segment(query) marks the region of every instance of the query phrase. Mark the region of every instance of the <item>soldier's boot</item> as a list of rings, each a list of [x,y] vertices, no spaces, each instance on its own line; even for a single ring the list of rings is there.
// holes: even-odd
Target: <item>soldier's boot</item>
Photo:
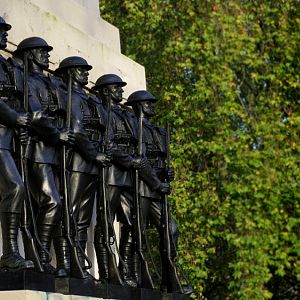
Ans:
[[[85,253],[87,241],[86,240],[82,240],[78,243],[80,243],[80,249],[77,248],[77,253],[80,264],[83,270],[84,274],[86,278],[87,279],[94,280],[94,277],[87,271],[88,269],[87,265],[86,267],[86,262]]]
[[[140,266],[140,262],[138,254],[135,252],[133,255],[133,276],[138,285],[139,287],[140,285],[141,271]]]
[[[22,227],[21,226],[21,231],[23,243],[24,251],[26,260],[30,260],[33,262],[34,266],[34,270],[38,272],[42,272],[44,271],[41,263],[38,251],[38,245],[36,241],[31,235],[31,233],[28,228]],[[30,239],[28,238],[32,238],[32,240]]]
[[[38,234],[41,244],[42,247],[39,248],[39,254],[42,265],[45,273],[52,274],[56,273],[55,272],[55,268],[50,264],[51,259],[50,250],[53,233],[54,228],[55,226],[48,224],[37,224],[37,228]]]
[[[20,221],[21,214],[15,213],[0,213],[1,221],[2,236],[3,250],[3,254],[0,260],[0,269],[7,270],[12,270],[31,269],[35,267],[32,261],[24,259],[19,253],[17,238],[18,238],[18,232]]]
[[[122,229],[120,244],[120,254],[122,261],[120,261],[119,266],[120,274],[125,284],[126,285],[130,287],[136,288],[138,285],[138,283],[135,277],[134,258],[134,246],[133,244],[131,231],[123,228]]]
[[[109,281],[108,259],[107,249],[106,249],[103,236],[99,232],[95,231],[94,240],[94,244],[98,265],[99,279],[101,283],[108,283]]]
[[[56,267],[55,276],[60,278],[64,277],[68,277],[70,274],[70,255],[69,246],[67,240],[62,236],[58,236],[53,239],[54,247],[56,255]]]

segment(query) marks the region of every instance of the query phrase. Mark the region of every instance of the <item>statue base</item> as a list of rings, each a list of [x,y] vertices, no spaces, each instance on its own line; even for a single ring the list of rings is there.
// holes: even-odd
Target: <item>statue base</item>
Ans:
[[[55,279],[53,275],[42,273],[37,272],[30,270],[19,270],[15,271],[0,271],[0,291],[9,290],[30,290],[50,292],[55,292]]]
[[[96,280],[86,279],[87,280],[65,277],[67,278],[55,278],[53,275],[41,273],[30,270],[20,270],[18,271],[0,272],[0,291],[29,290],[68,295],[72,295],[110,299],[133,300],[185,300],[190,299],[190,296],[177,293],[162,293],[158,290],[139,288],[131,288],[127,286],[123,286],[114,284],[103,284]]]
[[[190,295],[188,295],[177,293],[162,293],[161,296],[161,300],[186,300],[190,299]]]
[[[94,280],[88,279],[80,279],[72,277],[67,277],[63,278],[55,278],[55,292],[58,293],[68,295],[75,295],[88,296],[92,297],[95,296],[95,285]]]
[[[137,299],[148,300],[161,300],[161,292],[157,290],[148,289],[142,288],[138,288],[136,289],[132,289],[132,299],[139,300]]]
[[[155,290],[142,288],[134,288],[113,284],[102,284],[96,281],[95,284],[95,292],[94,297],[101,297],[105,299],[111,299],[134,300],[162,300],[163,294],[159,290]],[[167,300],[188,299],[190,298],[183,295],[181,295],[186,297],[184,298],[164,298]],[[167,295],[173,295],[172,293]]]
[[[107,291],[107,295],[104,297],[103,295],[103,298],[128,300],[131,299],[132,299],[131,294],[131,292],[132,288],[115,284],[102,284],[106,287]],[[95,297],[99,297],[100,295],[98,296],[96,292]],[[101,284],[100,285],[101,287]]]

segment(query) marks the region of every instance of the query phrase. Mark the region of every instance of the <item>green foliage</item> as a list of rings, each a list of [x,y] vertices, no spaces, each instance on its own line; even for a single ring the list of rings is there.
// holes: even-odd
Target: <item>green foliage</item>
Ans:
[[[167,116],[173,126],[171,151],[176,174],[173,193],[170,199],[173,213],[179,225],[181,233],[179,252],[180,260],[195,289],[194,299],[300,299],[300,241],[299,237],[300,221],[300,190],[299,141],[300,119],[299,101],[300,85],[299,59],[300,31],[300,2],[295,0],[233,0],[227,1],[213,0],[188,0],[184,1],[166,0],[122,0],[108,1],[100,0],[101,17],[117,26],[121,32],[123,53],[145,66],[148,82],[148,89],[161,99],[157,104],[158,122],[163,122]]]

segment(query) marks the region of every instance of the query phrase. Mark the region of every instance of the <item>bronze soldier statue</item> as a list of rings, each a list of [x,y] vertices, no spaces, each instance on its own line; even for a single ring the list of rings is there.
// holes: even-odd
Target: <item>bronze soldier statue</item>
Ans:
[[[25,198],[26,196],[23,182],[12,156],[12,141],[14,130],[23,127],[29,126],[31,118],[28,114],[22,113],[18,110],[21,106],[15,95],[15,87],[14,83],[13,72],[4,57],[0,55],[0,133],[0,163],[1,167],[0,178],[0,193],[1,197],[0,208],[0,213],[2,234],[3,252],[0,262],[0,269],[28,269],[34,267],[33,262],[20,257],[17,240],[19,226]],[[11,29],[11,25],[7,24],[4,19],[0,16],[0,49],[6,48],[7,44],[7,31]]]
[[[70,153],[68,164],[68,170],[70,171],[69,186],[70,184],[69,194],[70,202],[72,206],[72,217],[76,222],[77,238],[79,242],[78,256],[82,269],[86,270],[84,252],[86,248],[87,240],[87,230],[90,225],[92,216],[99,174],[99,166],[106,166],[110,161],[110,154],[100,152],[100,145],[105,126],[102,118],[98,114],[96,104],[97,99],[89,97],[83,88],[88,84],[88,72],[92,67],[83,58],[76,56],[64,58],[55,72],[63,77],[65,83],[67,83],[70,75],[72,84],[71,100],[72,102],[71,127],[74,132],[75,138],[75,143],[73,149]],[[71,256],[71,263],[67,242],[62,231],[59,238],[54,243],[57,255],[57,276],[62,277],[67,275],[76,276],[70,272],[74,263]],[[60,88],[67,94],[66,85]],[[85,276],[91,278],[91,275],[86,271],[84,271]]]
[[[131,106],[137,118],[143,115],[143,138],[144,154],[150,163],[155,174],[161,182],[171,182],[174,178],[174,170],[167,165],[167,156],[168,150],[167,134],[166,129],[153,125],[149,119],[155,115],[154,104],[157,100],[150,92],[143,90],[132,93],[129,97],[125,105]],[[160,191],[154,190],[149,186],[145,180],[141,180],[139,189],[142,212],[143,228],[144,231],[149,222],[157,228],[161,239],[166,238],[162,231],[162,227],[164,223],[162,219],[163,209],[162,202],[164,195]],[[188,285],[180,285],[174,264],[171,266],[175,268],[171,272],[167,272],[163,278],[162,284],[166,285],[168,292],[181,292],[187,294],[192,293],[192,288]],[[173,261],[177,260],[177,253],[178,227],[168,210],[168,229],[170,244],[169,246],[171,251],[169,259]],[[166,256],[164,244],[167,241],[161,241],[160,248],[162,263],[162,273],[166,272],[167,268],[163,260],[167,259]],[[165,278],[167,276],[170,278]]]
[[[125,284],[132,287],[137,287],[137,283],[134,278],[133,269],[133,252],[132,229],[131,211],[132,201],[132,186],[131,167],[137,168],[141,162],[139,158],[134,158],[135,138],[138,134],[132,130],[135,128],[130,123],[130,118],[127,117],[127,111],[118,105],[122,100],[123,88],[126,84],[120,77],[114,74],[107,74],[100,77],[93,88],[97,92],[106,108],[108,107],[107,99],[111,98],[111,113],[113,137],[114,148],[113,149],[113,164],[109,169],[107,180],[108,188],[108,194],[112,221],[117,213],[118,218],[122,223],[123,238],[120,242],[120,255],[123,262],[119,264],[122,278]],[[98,221],[95,231],[94,243],[98,262],[100,279],[109,281],[107,254],[106,251],[104,237],[100,229],[101,225]]]
[[[136,155],[135,150],[137,143],[137,132],[136,119],[134,114],[123,108],[119,105],[122,100],[123,88],[126,84],[120,77],[114,74],[106,74],[98,78],[93,88],[101,99],[106,110],[108,106],[107,99],[111,99],[111,117],[113,137],[113,154],[112,165],[109,169],[107,181],[108,187],[108,194],[112,219],[113,220],[117,214],[117,219],[122,223],[121,232],[121,237],[119,249],[121,257],[119,267],[121,275],[125,284],[132,287],[137,287],[138,283],[136,277],[134,257],[135,250],[133,238],[133,223],[132,218],[133,196],[133,190],[132,171],[138,168],[140,173],[154,190],[158,190],[162,191],[167,187],[153,176],[151,168],[146,160]],[[97,228],[102,225],[97,223],[95,234],[94,243],[98,262],[100,278],[109,282],[107,256],[105,245],[104,237]]]
[[[37,231],[41,246],[39,249],[39,253],[43,268],[46,273],[53,273],[55,269],[51,266],[49,257],[50,247],[54,231],[61,219],[61,202],[59,190],[59,160],[58,155],[61,145],[73,143],[74,137],[72,132],[59,128],[58,122],[61,113],[60,110],[66,110],[58,101],[57,89],[50,75],[46,75],[44,72],[49,66],[49,53],[53,48],[47,44],[45,40],[39,37],[29,37],[20,42],[13,54],[24,62],[28,59],[29,77],[28,81],[29,89],[29,109],[32,114],[32,124],[30,133],[29,150],[27,154],[28,164],[28,187],[38,207],[36,217]]]

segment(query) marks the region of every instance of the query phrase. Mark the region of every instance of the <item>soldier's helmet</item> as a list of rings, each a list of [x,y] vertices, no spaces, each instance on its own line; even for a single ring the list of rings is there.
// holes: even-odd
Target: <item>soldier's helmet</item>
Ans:
[[[64,59],[60,62],[59,66],[55,71],[55,73],[59,74],[64,73],[67,69],[72,68],[81,67],[86,69],[87,70],[91,70],[92,68],[92,66],[88,64],[88,63],[84,58],[77,56],[71,56]]]
[[[10,30],[12,26],[10,24],[6,23],[6,22],[0,15],[0,28],[2,28],[6,30],[6,31]]]
[[[23,40],[18,44],[17,48],[14,52],[14,55],[20,56],[24,51],[39,48],[44,48],[48,51],[54,50],[53,49],[53,47],[49,45],[48,44],[43,38],[37,37],[30,37]]]
[[[113,84],[116,84],[122,87],[128,84],[122,80],[118,75],[114,74],[105,74],[98,78],[95,84],[92,88],[94,90],[98,90],[104,87],[105,86]]]
[[[128,98],[126,103],[124,103],[125,105],[130,106],[131,106],[139,102],[147,101],[156,102],[157,100],[151,93],[145,90],[140,90],[133,92]]]

